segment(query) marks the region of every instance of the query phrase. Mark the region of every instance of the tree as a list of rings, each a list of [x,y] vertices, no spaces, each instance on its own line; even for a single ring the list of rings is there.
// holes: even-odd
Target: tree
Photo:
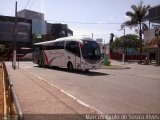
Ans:
[[[138,36],[133,34],[128,34],[124,36],[122,36],[120,37],[115,39],[115,40],[111,45],[112,49],[120,49],[118,48],[122,49],[125,48],[123,49],[127,49],[131,48],[135,50],[138,50],[140,46],[139,47],[140,43]]]
[[[137,51],[138,50],[140,46],[139,47],[140,43],[139,38],[137,35],[132,34],[129,34],[125,35],[115,39],[115,41],[113,41],[112,45],[111,43],[111,48],[114,50],[119,50],[120,49],[124,50],[125,55],[124,57],[125,59],[127,54],[127,50],[129,50],[129,49],[133,51]]]
[[[139,4],[136,6],[137,5],[132,5],[131,7],[133,11],[127,11],[126,14],[129,18],[130,16],[130,20],[126,21],[121,25],[123,26],[127,26],[131,28],[133,27],[137,27],[137,26],[139,27],[139,31],[137,32],[139,32],[140,44],[140,60],[142,63],[142,26],[143,26],[145,25],[146,27],[145,23],[144,23],[147,19],[146,20],[147,12],[150,7],[149,5],[145,6],[147,5],[143,5],[143,1],[141,0]]]

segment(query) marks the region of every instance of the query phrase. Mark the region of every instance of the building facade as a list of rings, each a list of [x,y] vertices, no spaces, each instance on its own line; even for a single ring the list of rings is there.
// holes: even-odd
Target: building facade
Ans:
[[[17,11],[17,16],[23,18],[25,18],[27,20],[32,20],[32,34],[43,35],[45,35],[47,32],[47,23],[44,19],[44,14],[42,13],[37,12],[29,10],[24,9],[24,10],[19,11],[18,13]]]
[[[4,16],[0,16],[0,43],[5,45],[5,47],[10,48],[14,47],[13,46],[13,45],[14,31],[13,33],[15,26],[14,28],[15,24],[15,17]],[[32,24],[31,26],[31,20],[25,21],[27,19],[19,18],[17,20],[16,35],[15,33],[16,37],[16,42],[18,50],[21,47],[29,47],[31,44],[31,32],[32,34],[31,28]]]
[[[15,28],[15,17],[7,16],[0,16],[0,44],[1,44],[5,45],[6,51],[7,49],[6,53],[10,53],[7,51],[11,50],[10,54],[12,54],[14,38],[14,34],[16,39],[16,44],[17,54],[24,54],[24,52],[29,52],[25,49],[32,48],[33,44],[33,43],[38,42],[52,40],[62,37],[72,36],[73,35],[73,31],[68,28],[67,24],[63,24],[59,23],[58,24],[50,23],[46,23],[48,22],[44,20],[44,14],[42,13],[37,12],[25,9],[18,12],[17,13],[17,25]],[[35,36],[37,36],[41,39],[36,39],[35,41]],[[14,33],[14,31],[16,28],[16,33]]]
[[[29,10],[24,9],[24,10],[19,11],[17,14],[18,17],[21,17],[27,19],[27,20],[30,19],[32,20],[32,35],[41,36],[40,41],[44,41],[56,39],[62,37],[73,36],[73,31],[68,28],[67,24],[55,23],[46,23],[48,22],[44,20],[44,14],[42,13],[37,12]]]
[[[144,43],[146,47],[147,55],[149,57],[147,57],[150,61],[155,60],[156,60],[156,63],[159,64],[160,64],[160,5],[153,7],[149,9],[149,13],[148,17],[149,23],[149,28],[148,30],[144,32]]]

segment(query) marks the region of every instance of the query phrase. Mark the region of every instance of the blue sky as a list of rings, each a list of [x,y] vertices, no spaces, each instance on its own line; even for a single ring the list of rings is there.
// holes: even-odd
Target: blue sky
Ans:
[[[24,9],[24,8],[35,11],[44,13],[45,15],[45,20],[52,23],[59,22],[63,23],[68,24],[68,27],[73,30],[75,36],[76,35],[86,35],[91,36],[92,32],[94,36],[94,38],[103,38],[105,42],[108,42],[110,37],[110,33],[114,33],[115,35],[119,36],[123,35],[123,31],[118,31],[120,28],[121,23],[122,23],[128,19],[128,17],[124,15],[126,11],[130,11],[131,10],[130,6],[133,4],[138,4],[140,0],[17,0],[18,3],[18,11]],[[1,15],[14,16],[15,6],[15,2],[16,0],[1,0],[0,9],[0,13]],[[143,0],[145,5],[146,4],[150,4],[152,6],[158,5],[160,4],[160,0]],[[134,30],[129,30],[131,29],[126,28],[126,34],[133,33],[134,33]]]

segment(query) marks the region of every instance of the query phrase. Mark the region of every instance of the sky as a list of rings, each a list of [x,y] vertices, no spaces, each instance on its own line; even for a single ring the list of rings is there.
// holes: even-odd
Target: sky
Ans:
[[[25,9],[27,9],[39,12],[44,13],[45,20],[46,20],[51,23],[60,23],[67,24],[70,29],[73,30],[73,34],[76,36],[86,35],[91,37],[93,32],[93,38],[95,39],[99,38],[103,38],[105,44],[109,41],[110,37],[110,33],[113,33],[118,37],[122,36],[124,32],[123,30],[120,31],[121,22],[122,23],[130,19],[125,15],[126,11],[131,11],[131,5],[133,4],[137,5],[140,1],[140,0],[0,0],[1,1],[0,8],[0,15],[9,16],[14,16],[15,14],[15,2],[17,1],[18,7],[17,6],[18,11]],[[160,0],[143,0],[145,5],[156,6],[156,5],[160,5]],[[134,30],[135,29],[131,30],[128,28],[126,28],[126,34],[134,34]]]

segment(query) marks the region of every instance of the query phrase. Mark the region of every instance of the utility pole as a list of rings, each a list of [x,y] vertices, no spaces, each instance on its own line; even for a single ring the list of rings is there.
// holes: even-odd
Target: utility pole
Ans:
[[[122,57],[122,61],[125,62],[125,42],[124,44],[125,40],[123,40],[123,52]],[[124,30],[124,38],[125,36],[125,30],[124,26],[121,26],[121,29],[118,31]]]
[[[126,60],[125,56],[126,58],[125,53],[125,40],[123,40],[123,54],[122,58],[123,62],[125,62],[125,58]],[[125,36],[125,28],[121,29],[124,30],[124,38]]]
[[[92,39],[93,37],[93,32],[92,34]]]
[[[17,2],[16,0],[15,9],[15,23],[13,33],[13,69],[16,69],[16,43],[17,29]]]

